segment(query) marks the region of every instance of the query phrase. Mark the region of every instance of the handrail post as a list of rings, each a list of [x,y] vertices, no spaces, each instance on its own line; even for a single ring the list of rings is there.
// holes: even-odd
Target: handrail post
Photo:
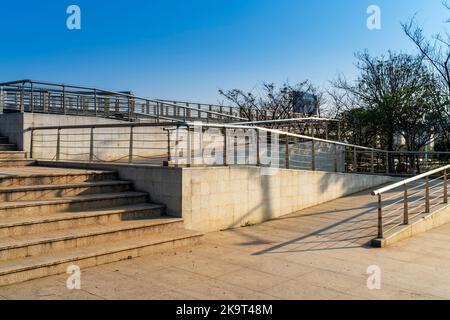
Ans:
[[[383,225],[382,208],[382,195],[380,194],[378,194],[378,238],[381,239],[384,237],[383,232]]]
[[[315,150],[315,141],[313,140],[311,140],[311,159],[312,171],[316,171],[316,167]]]
[[[31,83],[30,86],[30,112],[33,113],[34,111],[33,93],[33,83]]]
[[[257,156],[256,154],[257,160],[257,166],[261,166],[260,148],[260,133],[259,129],[255,129],[256,131],[256,148]]]
[[[334,148],[334,168],[335,172],[338,172],[339,171],[338,164],[338,149],[336,144],[333,144]]]
[[[25,88],[25,82],[23,82],[22,85],[22,87],[20,99],[20,111],[22,112],[26,111],[24,109],[24,95],[25,91],[24,86]]]
[[[169,129],[165,130],[167,131],[167,152],[168,164],[170,164],[171,160],[171,146],[170,131]]]
[[[32,159],[33,157],[33,151],[34,135],[34,129],[31,129],[30,132],[30,143],[29,158]]]
[[[63,88],[62,99],[63,101],[62,102],[63,114],[66,114],[66,106],[65,91],[65,87],[63,84]]]
[[[290,168],[290,162],[289,145],[289,135],[286,135],[285,148],[285,168],[288,169]]]
[[[375,173],[375,169],[374,156],[374,152],[375,151],[371,150],[371,173],[373,174]]]
[[[447,169],[445,170],[444,171],[444,187],[443,185],[444,191],[444,196],[443,194],[444,200],[444,204],[448,204],[448,173]]]
[[[389,174],[390,173],[389,162],[390,158],[389,160],[389,152],[386,152],[386,174]]]
[[[191,133],[190,128],[191,127],[187,126],[187,167],[191,167],[192,163],[192,158],[191,141]]]
[[[61,130],[59,127],[57,130],[57,138],[56,155],[56,161],[59,161],[60,159],[60,144],[61,136],[60,132]]]
[[[89,161],[92,162],[93,162],[94,158],[94,127],[91,127],[90,134],[90,144]]]
[[[354,172],[358,172],[358,167],[357,152],[357,148],[355,147],[353,151],[353,158]]]
[[[227,150],[228,152],[227,143],[228,143],[227,136],[227,131],[225,127],[222,131],[223,137],[224,137],[223,154],[223,162],[224,166],[227,166]]]
[[[97,116],[97,91],[98,90],[94,89],[94,108],[95,116]]]
[[[409,224],[409,216],[408,199],[408,186],[406,183],[404,186],[404,224],[407,225]]]
[[[426,182],[425,199],[425,213],[430,213],[430,191],[429,176],[427,176],[426,178]]]
[[[130,127],[129,150],[129,156],[128,163],[133,163],[133,154],[134,136],[134,127],[132,126]]]

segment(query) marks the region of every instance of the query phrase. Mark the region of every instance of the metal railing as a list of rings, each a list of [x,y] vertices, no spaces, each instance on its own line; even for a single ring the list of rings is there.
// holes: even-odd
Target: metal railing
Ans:
[[[314,117],[302,117],[300,118],[270,120],[253,121],[230,123],[234,125],[252,125],[265,128],[281,130],[302,135],[308,135],[308,136],[321,138],[327,140],[341,141],[341,123],[339,120],[333,119]]]
[[[212,123],[182,122],[167,121],[158,123],[146,122],[130,122],[114,124],[31,127],[27,131],[30,135],[29,156],[38,159],[116,162],[163,164],[178,166],[233,165],[252,165],[305,170],[358,173],[392,175],[409,173],[398,170],[403,164],[402,154],[395,152],[355,145],[273,129],[243,125],[228,125]],[[438,153],[428,154],[418,153],[414,156],[422,157],[421,168],[431,168],[441,163],[449,164],[448,159],[437,162],[430,161],[431,157],[444,157],[448,155]]]
[[[224,108],[221,112],[199,105],[195,106],[168,102],[140,97],[131,94],[84,86],[63,84],[29,80],[21,80],[19,81],[0,83],[0,104],[5,111],[33,112],[78,115],[112,118],[130,121],[144,120],[157,122],[197,120],[208,122],[219,122],[242,121],[247,119],[235,115],[235,111]]]
[[[444,166],[405,180],[393,184],[377,190],[373,191],[372,195],[378,197],[378,238],[382,240],[387,233],[403,225],[408,225],[418,217],[432,213],[433,210],[440,210],[444,207],[448,206],[448,173],[450,169],[450,165]],[[402,191],[397,192],[398,188]],[[387,198],[383,198],[386,194]]]
[[[246,165],[319,171],[346,172],[368,172],[377,173],[381,166],[381,157],[386,151],[364,147],[271,129],[251,126],[214,124],[200,124],[196,122],[166,122],[164,123],[135,123],[33,127],[26,131],[30,135],[29,156],[35,159],[116,162],[162,164],[177,166],[189,166]]]
[[[198,102],[191,102],[175,100],[165,99],[155,99],[158,101],[165,103],[171,103],[175,105],[179,105],[184,106],[195,109],[205,110],[213,112],[217,112],[223,114],[227,114],[242,118],[242,110],[238,107],[226,105],[211,104]]]

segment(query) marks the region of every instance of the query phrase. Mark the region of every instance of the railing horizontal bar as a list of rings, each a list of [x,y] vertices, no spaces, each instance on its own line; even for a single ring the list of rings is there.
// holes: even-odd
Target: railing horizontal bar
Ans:
[[[376,190],[371,193],[375,196],[381,194],[394,189],[422,179],[430,176],[434,174],[442,172],[442,171],[450,169],[450,165],[448,165],[443,167],[424,173],[419,175],[399,182],[383,188]]]

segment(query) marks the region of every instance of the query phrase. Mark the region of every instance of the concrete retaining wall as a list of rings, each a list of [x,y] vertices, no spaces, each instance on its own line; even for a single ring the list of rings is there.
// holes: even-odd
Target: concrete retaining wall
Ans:
[[[262,222],[345,196],[387,183],[392,178],[380,176],[340,173],[318,172],[282,169],[274,171],[272,175],[265,175],[265,169],[256,167],[225,167],[221,168],[191,168],[183,169],[183,182],[182,208],[183,216],[187,228],[208,232],[238,227]]]
[[[166,168],[141,165],[109,164],[95,163],[91,164],[81,163],[55,162],[46,162],[38,161],[38,165],[45,165],[103,170],[118,170],[121,179],[130,180],[134,182],[136,190],[148,192],[152,202],[166,204],[168,214],[175,216],[183,216],[186,228],[204,232],[209,232],[240,227],[244,225],[259,223],[354,193],[375,187],[391,181],[390,177],[370,175],[339,173],[318,172],[284,169],[272,171],[272,175],[267,175],[267,169],[256,167],[247,167]]]
[[[52,126],[111,124],[125,123],[119,120],[82,116],[29,113],[14,113],[12,114],[0,114],[0,134],[9,137],[11,142],[18,145],[19,150],[30,152],[30,132],[23,132],[31,127]],[[103,161],[127,161],[129,154],[129,146],[130,128],[106,128],[104,129],[95,129],[94,155],[96,160]],[[165,158],[167,154],[167,135],[162,128],[149,128],[135,128],[134,135],[135,160],[141,160],[159,158]],[[60,160],[83,161],[89,160],[90,142],[90,129],[61,130]],[[56,129],[46,131],[35,131],[34,138],[33,158],[40,159],[54,159],[56,155]]]

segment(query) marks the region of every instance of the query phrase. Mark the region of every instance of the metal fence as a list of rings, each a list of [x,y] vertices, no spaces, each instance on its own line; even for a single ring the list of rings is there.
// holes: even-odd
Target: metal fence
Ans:
[[[91,116],[120,119],[120,120],[135,121],[141,120],[157,122],[197,120],[208,122],[219,122],[242,121],[247,119],[239,117],[234,109],[223,107],[219,110],[215,107],[199,104],[195,105],[174,103],[140,97],[127,93],[111,91],[97,88],[28,80],[21,80],[12,82],[0,83],[0,105],[4,110],[9,112],[16,111]]]
[[[388,173],[386,162],[390,153],[382,150],[352,145],[335,141],[295,134],[277,130],[250,126],[213,124],[201,124],[194,122],[167,122],[163,123],[133,123],[35,127],[26,130],[30,137],[29,155],[37,159],[77,161],[144,163],[159,165],[188,166],[252,165],[266,167],[339,172]]]

